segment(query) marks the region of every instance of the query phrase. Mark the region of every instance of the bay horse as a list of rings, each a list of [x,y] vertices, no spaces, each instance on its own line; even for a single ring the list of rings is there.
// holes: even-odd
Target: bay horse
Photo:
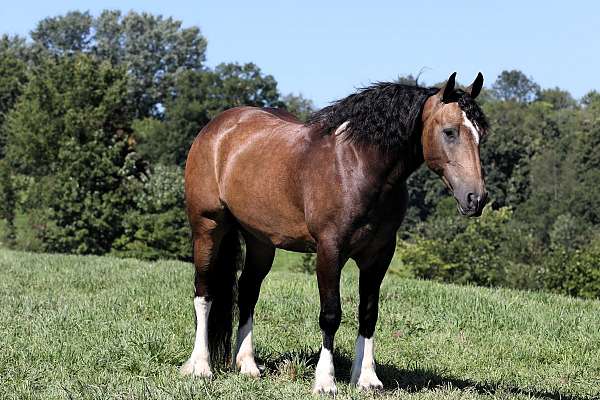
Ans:
[[[350,381],[361,389],[382,388],[375,369],[373,336],[378,315],[379,289],[396,247],[396,233],[404,217],[408,200],[406,179],[424,162],[437,173],[456,199],[460,214],[478,217],[487,198],[480,164],[479,143],[488,128],[485,116],[475,100],[483,85],[482,73],[464,90],[456,88],[454,72],[440,89],[389,83],[378,83],[331,104],[312,115],[307,123],[302,123],[287,111],[269,108],[239,107],[224,111],[203,128],[191,146],[185,167],[185,194],[187,215],[192,228],[195,295],[196,332],[193,351],[180,370],[182,374],[212,377],[211,365],[230,363],[233,310],[237,303],[239,315],[235,364],[242,374],[258,377],[260,372],[254,359],[252,339],[253,315],[261,284],[271,267],[276,248],[300,252],[316,252],[316,270],[320,299],[319,323],[323,339],[313,389],[315,393],[335,393],[333,354],[334,336],[341,322],[340,281],[341,269],[349,258],[354,259],[359,267],[359,328]],[[245,256],[242,261],[241,238],[245,243]],[[240,263],[244,266],[238,281],[237,274]]]

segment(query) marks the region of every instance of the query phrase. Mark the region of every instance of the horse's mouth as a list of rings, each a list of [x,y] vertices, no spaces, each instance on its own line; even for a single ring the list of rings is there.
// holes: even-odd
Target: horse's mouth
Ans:
[[[483,207],[470,210],[466,210],[462,207],[458,201],[457,199],[457,208],[460,214],[463,216],[470,217],[468,218],[475,217],[479,217],[482,215]]]

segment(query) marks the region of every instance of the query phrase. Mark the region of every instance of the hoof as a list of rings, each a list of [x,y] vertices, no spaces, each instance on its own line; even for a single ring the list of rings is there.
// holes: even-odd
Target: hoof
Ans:
[[[356,383],[357,389],[361,391],[366,391],[379,390],[383,389],[383,385],[376,375],[374,371],[365,372],[361,373],[361,375]]]
[[[208,362],[196,361],[192,360],[188,360],[180,367],[180,371],[181,375],[186,376],[190,375],[199,377],[207,379],[211,379],[213,375],[210,368]]]
[[[320,394],[331,395],[335,396],[337,392],[337,388],[334,380],[331,376],[326,378],[323,378],[316,381],[313,390],[313,394]]]
[[[237,362],[237,366],[241,374],[255,378],[261,377],[260,376],[260,371],[255,362],[254,359],[246,359]]]

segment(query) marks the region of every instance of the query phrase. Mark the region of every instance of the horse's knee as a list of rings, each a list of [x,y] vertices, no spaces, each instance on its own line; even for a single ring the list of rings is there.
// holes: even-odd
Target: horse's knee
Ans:
[[[341,322],[341,308],[338,306],[329,306],[331,307],[326,307],[321,311],[319,319],[320,327],[323,332],[328,335],[332,335],[335,334],[339,327]]]

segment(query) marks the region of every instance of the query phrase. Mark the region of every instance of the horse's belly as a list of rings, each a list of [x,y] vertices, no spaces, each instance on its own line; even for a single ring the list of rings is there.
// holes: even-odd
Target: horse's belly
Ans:
[[[244,229],[252,234],[261,241],[270,243],[279,248],[294,251],[313,251],[315,247],[315,241],[309,233],[303,218],[295,212],[288,210],[265,205],[261,198],[260,200],[253,202],[243,202],[229,201],[226,203],[229,210]],[[273,205],[278,204],[275,201]]]
[[[240,221],[241,224],[245,230],[261,241],[272,244],[274,246],[281,249],[298,252],[314,252],[316,249],[316,243],[312,237],[301,229],[297,229],[296,231],[288,229],[283,230],[269,229],[265,227],[257,228],[246,224]]]

